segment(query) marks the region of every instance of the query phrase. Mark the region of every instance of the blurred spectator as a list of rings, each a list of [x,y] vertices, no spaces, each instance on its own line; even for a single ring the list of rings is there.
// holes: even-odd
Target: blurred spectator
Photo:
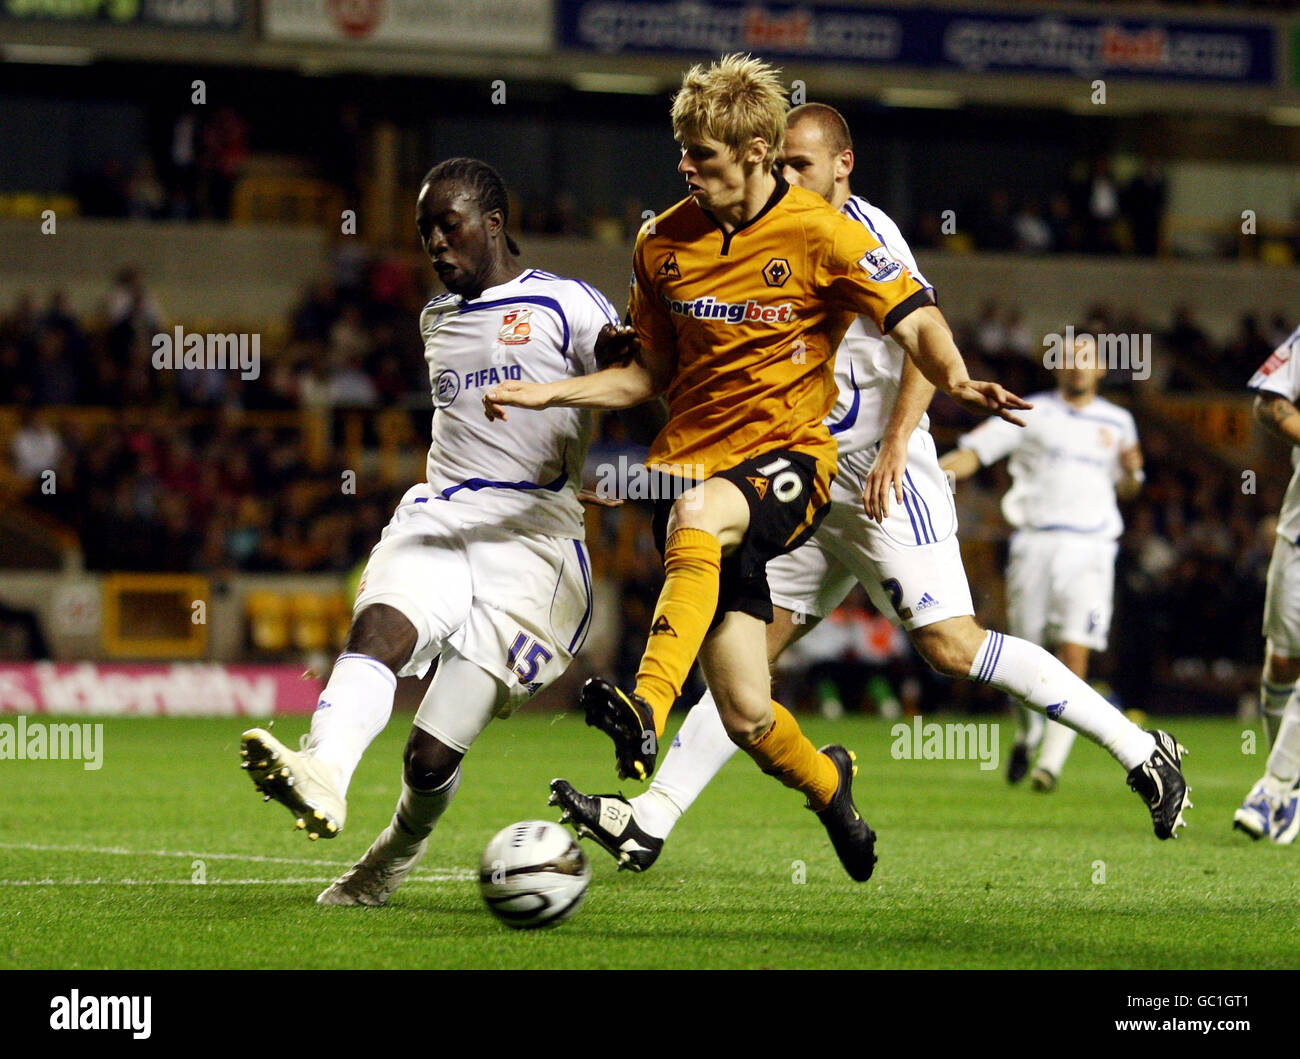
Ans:
[[[1268,358],[1274,347],[1265,333],[1261,330],[1257,316],[1253,314],[1246,314],[1241,317],[1238,330],[1229,341],[1227,352],[1226,365],[1233,373],[1243,379],[1247,378]]]
[[[330,329],[329,336],[329,347],[332,356],[341,362],[363,357],[369,352],[371,339],[363,320],[360,308],[354,304],[348,304],[343,307],[342,311]]]
[[[344,408],[373,408],[378,402],[378,393],[374,384],[362,367],[362,358],[358,355],[354,355],[347,360],[344,367],[333,375],[329,382],[329,401],[332,406]]]
[[[221,107],[203,128],[201,134],[202,148],[199,158],[200,194],[204,216],[220,220],[229,219],[234,188],[246,164],[248,153],[248,127],[246,122],[232,107]]]
[[[339,311],[338,291],[330,279],[321,278],[313,283],[294,312],[291,328],[291,338],[298,339],[326,341]]]
[[[993,251],[1007,251],[1015,248],[1017,235],[1011,210],[1009,194],[1005,189],[995,188],[989,195],[985,208],[976,214],[974,228],[976,243],[979,249]]]
[[[194,217],[198,186],[199,125],[197,112],[189,109],[177,118],[172,130],[169,158],[168,181],[168,214],[173,219],[188,219]]]
[[[1047,222],[1052,234],[1052,245],[1055,250],[1074,253],[1081,251],[1083,244],[1083,229],[1073,212],[1068,194],[1064,191],[1058,191],[1050,198]]]
[[[989,359],[1003,356],[1006,352],[1007,338],[1006,328],[1000,316],[998,305],[994,300],[988,300],[983,307],[973,329],[973,343],[976,351]]]
[[[1079,214],[1084,218],[1082,250],[1092,253],[1113,253],[1117,249],[1114,226],[1120,215],[1120,191],[1111,174],[1109,158],[1102,155],[1094,158],[1086,173],[1075,188]]]
[[[78,366],[70,354],[67,332],[49,327],[38,334],[35,362],[32,367],[32,400],[39,405],[60,405],[77,404],[79,396]]]
[[[1044,218],[1037,204],[1031,199],[1025,201],[1013,220],[1016,250],[1029,253],[1045,253],[1053,248],[1053,235],[1051,227]]]
[[[1123,203],[1132,233],[1136,252],[1145,256],[1156,256],[1159,251],[1160,231],[1167,196],[1165,177],[1157,163],[1149,157],[1144,160],[1142,169],[1130,182],[1123,195]]]
[[[146,156],[138,159],[127,185],[127,215],[136,219],[154,219],[164,215],[166,206],[166,194],[156,175],[153,160]]]
[[[49,424],[38,419],[33,409],[25,408],[21,414],[20,426],[11,443],[12,470],[20,479],[35,480],[46,471],[56,468],[63,456],[64,446],[59,434]]]
[[[107,297],[106,312],[108,323],[107,342],[109,357],[125,363],[138,343],[147,345],[152,336],[163,328],[162,313],[156,299],[145,286],[140,271],[134,267],[121,270]]]

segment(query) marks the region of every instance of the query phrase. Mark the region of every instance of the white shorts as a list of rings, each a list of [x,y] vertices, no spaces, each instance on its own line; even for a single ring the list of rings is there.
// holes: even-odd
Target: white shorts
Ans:
[[[408,490],[371,554],[361,580],[353,613],[371,604],[386,603],[401,612],[417,630],[416,649],[398,676],[422,676],[447,645],[503,683],[509,693],[500,714],[504,716],[562,674],[581,646],[591,625],[593,611],[590,564],[584,543],[575,539],[525,533],[485,523],[466,523],[455,505],[436,498],[423,483]]]
[[[1300,657],[1300,549],[1284,538],[1276,537],[1268,571],[1263,626],[1263,633],[1271,645],[1271,650],[1283,656],[1293,658]]]
[[[1105,650],[1112,616],[1115,560],[1118,546],[1116,541],[1067,532],[1021,530],[1012,535],[1007,573],[1007,609],[1009,634],[1048,648],[1064,643],[1078,644],[1099,652]]]
[[[928,431],[917,429],[910,438],[903,504],[891,496],[889,516],[880,524],[867,517],[862,504],[862,487],[875,455],[875,449],[843,455],[831,489],[831,507],[816,533],[806,544],[769,562],[766,569],[774,606],[823,619],[841,603],[856,582],[864,587],[878,610],[909,631],[952,617],[975,613],[956,534],[957,518],[952,492],[938,462],[934,442]]]

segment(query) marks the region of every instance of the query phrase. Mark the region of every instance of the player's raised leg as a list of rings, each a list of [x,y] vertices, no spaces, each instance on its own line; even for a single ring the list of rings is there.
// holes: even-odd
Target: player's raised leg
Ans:
[[[1162,731],[1145,731],[1125,717],[1051,653],[1023,639],[984,630],[971,618],[953,618],[912,632],[913,642],[932,667],[944,675],[987,683],[1085,735],[1112,754],[1128,771],[1128,783],[1147,803],[1158,839],[1174,838],[1177,828],[1184,825],[1183,814],[1191,805],[1180,765],[1184,750],[1171,735]]]
[[[397,671],[402,668],[416,646],[417,634],[413,624],[398,610],[382,603],[361,608],[354,620],[345,652],[339,656],[313,715],[308,743],[302,751],[293,751],[263,728],[247,730],[241,740],[242,763],[256,787],[269,799],[277,800],[293,812],[298,826],[312,839],[335,837],[343,828],[346,817],[346,792],[361,755],[386,724],[392,711]]]
[[[508,690],[495,678],[448,647],[443,653],[439,666],[416,715],[405,752],[401,794],[392,820],[357,863],[316,898],[319,905],[384,905],[418,863],[426,849],[429,837],[459,788],[462,758],[506,700]]]
[[[648,778],[655,766],[659,738],[718,609],[721,562],[724,549],[732,550],[741,542],[749,525],[750,510],[745,497],[736,486],[723,478],[712,478],[690,489],[672,504],[664,547],[665,580],[657,603],[646,649],[638,669],[635,691],[628,694],[605,680],[593,679],[583,688],[582,703],[588,722],[614,739],[619,774],[626,778]]]

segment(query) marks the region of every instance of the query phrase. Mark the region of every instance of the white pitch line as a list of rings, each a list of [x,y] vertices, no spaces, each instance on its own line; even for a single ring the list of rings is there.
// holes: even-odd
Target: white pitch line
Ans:
[[[347,861],[268,856],[248,854],[161,850],[137,850],[120,847],[103,847],[0,842],[0,849],[8,849],[38,852],[62,852],[107,855],[173,857],[212,860],[222,860],[261,863],[272,863],[341,868],[353,866]]]
[[[251,879],[212,879],[200,884],[187,879],[73,879],[67,880],[45,879],[34,880],[20,879],[0,879],[0,886],[34,887],[55,886],[136,886],[181,885],[198,887],[229,885],[299,885],[329,883],[334,880],[329,877],[305,878]],[[469,881],[473,876],[465,872],[449,872],[435,875],[412,876],[406,883],[437,883]]]
[[[352,868],[351,864],[344,860],[314,860],[297,856],[261,856],[257,854],[203,854],[189,850],[129,850],[122,846],[43,846],[33,842],[0,842],[0,850],[28,850],[32,852],[54,852],[58,854],[103,854],[109,856],[180,856],[202,860],[245,860],[255,864],[296,864],[309,865],[313,868]]]

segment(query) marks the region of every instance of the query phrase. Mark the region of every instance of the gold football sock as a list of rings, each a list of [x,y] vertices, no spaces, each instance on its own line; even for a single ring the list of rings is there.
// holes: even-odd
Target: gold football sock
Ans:
[[[652,707],[657,735],[662,733],[671,707],[680,693],[714,617],[718,605],[721,556],[721,545],[713,534],[693,528],[681,528],[672,533],[665,545],[665,581],[660,593],[646,648],[637,673],[636,692]]]
[[[819,812],[828,805],[835,794],[839,783],[838,769],[828,756],[819,752],[802,732],[794,716],[780,704],[772,701],[774,719],[771,728],[753,744],[743,747],[765,773],[774,776],[784,784],[805,794],[812,809]]]

